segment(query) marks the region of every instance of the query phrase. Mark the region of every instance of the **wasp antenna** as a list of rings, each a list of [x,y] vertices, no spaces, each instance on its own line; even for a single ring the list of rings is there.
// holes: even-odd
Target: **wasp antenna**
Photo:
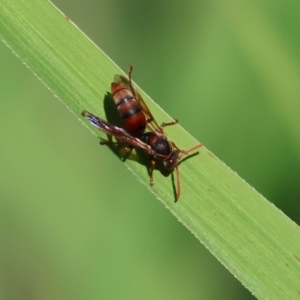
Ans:
[[[180,156],[180,161],[183,157],[184,156],[185,156],[192,152],[193,152],[198,149],[202,147],[203,145],[204,144],[199,144],[187,150],[181,150],[179,151],[183,154]]]
[[[203,145],[204,144],[199,144],[185,151],[186,153],[187,154],[196,150],[197,149],[201,148]]]

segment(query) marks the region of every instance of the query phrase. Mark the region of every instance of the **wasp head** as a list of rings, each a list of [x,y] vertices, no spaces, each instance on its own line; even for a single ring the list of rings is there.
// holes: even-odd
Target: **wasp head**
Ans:
[[[170,154],[163,162],[164,167],[169,171],[171,171],[178,165],[179,159],[179,151],[177,149],[173,149],[173,150]]]

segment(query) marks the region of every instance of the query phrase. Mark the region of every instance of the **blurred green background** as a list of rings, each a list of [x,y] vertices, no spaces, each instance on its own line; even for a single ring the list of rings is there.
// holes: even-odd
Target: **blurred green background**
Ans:
[[[2,42],[0,48],[1,71],[0,172],[2,281],[2,299],[253,299],[251,295],[138,181],[110,151],[99,146],[98,141],[47,89],[11,52]],[[299,194],[300,128],[300,68],[299,1],[247,1],[240,2],[231,0],[221,3],[217,1],[149,1],[57,0],[53,2],[126,72],[130,63],[134,65],[134,80],[162,107],[193,135],[250,184],[297,223],[300,222]]]

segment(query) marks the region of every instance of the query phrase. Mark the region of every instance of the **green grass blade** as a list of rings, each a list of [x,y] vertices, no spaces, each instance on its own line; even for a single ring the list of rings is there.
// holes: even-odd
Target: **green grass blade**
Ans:
[[[155,171],[155,185],[151,190],[170,210],[216,257],[224,265],[256,296],[263,299],[300,299],[300,228],[258,193],[207,150],[203,146],[198,154],[185,161],[180,166],[182,189],[182,196],[178,203],[174,205],[174,192],[169,179]],[[37,0],[26,1],[14,0],[0,0],[0,37],[67,107],[79,118],[83,109],[90,111],[102,118],[106,118],[106,112],[103,105],[103,101],[108,92],[114,74],[121,73],[120,69],[65,16],[60,13],[50,2]],[[179,126],[174,126],[167,130],[171,139],[185,150],[199,143]],[[144,166],[132,160],[127,160],[126,164],[133,174],[149,189],[149,179]],[[172,120],[146,94],[142,92],[148,105],[159,121]],[[104,136],[88,124],[88,128],[98,135]]]

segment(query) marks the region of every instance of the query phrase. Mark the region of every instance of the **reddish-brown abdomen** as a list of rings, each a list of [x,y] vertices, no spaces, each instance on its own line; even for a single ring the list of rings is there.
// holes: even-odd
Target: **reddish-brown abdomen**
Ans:
[[[125,89],[124,86],[121,85],[121,84],[114,82],[112,82],[111,85],[111,91],[113,96],[119,91]]]
[[[119,113],[123,120],[125,129],[134,136],[138,136],[142,134],[145,130],[147,122],[146,118],[138,102],[131,92],[122,85],[116,82],[112,82],[111,87],[112,94]]]
[[[123,119],[124,125],[124,126],[128,132],[130,132],[132,135],[137,136],[141,135],[145,130],[146,126],[146,121],[145,116],[142,111],[140,111],[136,113],[125,119]]]

